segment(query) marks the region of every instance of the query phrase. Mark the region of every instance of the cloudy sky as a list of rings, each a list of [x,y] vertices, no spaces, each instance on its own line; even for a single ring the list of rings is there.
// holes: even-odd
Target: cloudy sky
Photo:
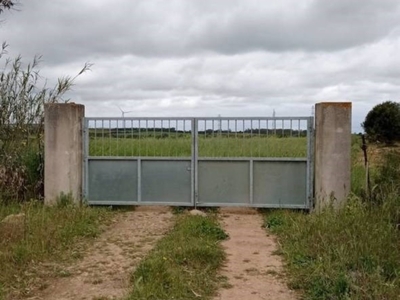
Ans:
[[[36,54],[42,54],[41,75],[51,82],[62,76],[77,74],[85,62],[93,63],[92,70],[79,77],[73,90],[67,95],[72,101],[86,105],[87,116],[121,116],[117,104],[125,110],[132,110],[131,116],[265,116],[271,116],[274,109],[277,116],[309,116],[314,103],[324,101],[353,101],[353,131],[360,131],[360,124],[369,110],[376,104],[386,100],[400,101],[400,0],[282,0],[278,1],[246,0],[37,0],[20,0],[17,10],[1,14],[0,41],[8,41],[10,57],[20,54],[28,61]]]

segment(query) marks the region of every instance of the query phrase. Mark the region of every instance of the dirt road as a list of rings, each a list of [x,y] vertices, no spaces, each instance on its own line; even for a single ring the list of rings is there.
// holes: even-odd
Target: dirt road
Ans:
[[[292,300],[296,299],[295,293],[287,288],[284,282],[283,277],[282,262],[280,257],[274,254],[277,249],[276,242],[272,236],[267,235],[266,230],[262,228],[262,217],[255,210],[247,209],[221,209],[221,222],[225,231],[229,234],[230,238],[222,243],[227,253],[228,260],[221,274],[226,276],[231,287],[226,289],[221,289],[214,300],[244,300],[242,299],[255,300],[267,299],[276,300]]]
[[[127,295],[131,286],[129,279],[131,274],[141,260],[154,246],[157,241],[171,228],[173,216],[168,207],[139,207],[135,211],[125,212],[118,215],[112,224],[93,244],[86,252],[83,259],[64,269],[64,276],[52,279],[44,290],[37,293],[29,299],[54,300],[91,300],[120,299]],[[268,299],[281,300],[292,300],[297,299],[295,293],[287,288],[284,282],[281,258],[273,253],[278,249],[275,241],[262,226],[262,218],[256,211],[249,209],[221,209],[220,217],[223,228],[228,233],[230,238],[222,243],[229,259],[220,274],[227,277],[230,287],[219,290],[215,300],[241,300],[245,299],[254,300]]]
[[[122,213],[114,220],[114,224],[98,238],[83,259],[65,270],[65,277],[54,279],[42,293],[30,299],[57,300],[69,300],[118,299],[126,295],[129,291],[130,286],[129,281],[130,275],[141,260],[155,244],[158,239],[164,235],[171,226],[172,215],[168,207],[140,207],[133,211]]]

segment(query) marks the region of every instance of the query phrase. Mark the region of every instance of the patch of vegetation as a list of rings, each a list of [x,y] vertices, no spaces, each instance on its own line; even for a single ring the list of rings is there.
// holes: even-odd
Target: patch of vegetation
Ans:
[[[5,59],[0,72],[0,149],[0,201],[24,201],[33,198],[38,199],[43,197],[44,171],[44,104],[62,102],[64,94],[69,91],[77,77],[89,69],[90,65],[86,64],[75,78],[68,77],[60,78],[53,88],[46,87],[46,83],[40,75],[39,65],[41,57],[36,55],[29,64],[24,63],[21,55],[13,59],[7,56],[7,44],[3,43],[0,47],[0,60]]]
[[[400,294],[400,193],[400,158],[398,153],[390,153],[384,160],[383,164],[376,169],[376,174],[372,197],[367,199],[354,195],[350,198],[347,205],[339,212],[330,207],[319,214],[306,214],[290,211],[271,211],[265,213],[265,224],[273,233],[277,234],[281,244],[281,251],[286,260],[290,281],[290,288],[303,290],[307,299],[397,299]]]
[[[193,209],[192,207],[176,206],[172,206],[171,209],[173,214],[175,215],[179,215],[184,213],[188,211],[189,210]]]
[[[216,218],[208,216],[208,217],[185,215],[177,216],[176,225],[168,235],[159,241],[155,249],[143,260],[135,271],[132,276],[132,282],[133,286],[132,291],[128,299],[210,299],[217,289],[219,280],[218,281],[217,271],[221,266],[225,258],[224,252],[219,242],[227,238],[227,234],[221,229]]]
[[[89,239],[98,235],[101,230],[101,225],[111,218],[113,214],[109,209],[72,205],[69,197],[64,196],[58,205],[52,207],[44,206],[40,202],[32,201],[21,204],[0,204],[0,263],[1,267],[0,278],[0,299],[11,291],[21,294],[29,292],[31,285],[37,284],[39,268],[40,263],[56,260],[61,263],[75,257],[79,257],[76,246],[84,239]]]
[[[307,157],[307,139],[304,137],[289,137],[281,138],[270,136],[262,136],[244,137],[240,136],[237,138],[233,135],[230,137],[208,137],[210,138],[199,137],[199,155],[205,157],[247,157],[251,156],[258,157]],[[132,138],[98,137],[90,139],[89,148],[89,152],[91,156],[165,156],[191,157],[191,134],[187,134],[180,137],[172,136],[162,139],[149,136],[138,139]]]
[[[362,125],[368,137],[371,141],[378,142],[383,142],[388,144],[392,144],[396,141],[400,141],[400,103],[391,101],[387,101],[373,107],[366,117]]]

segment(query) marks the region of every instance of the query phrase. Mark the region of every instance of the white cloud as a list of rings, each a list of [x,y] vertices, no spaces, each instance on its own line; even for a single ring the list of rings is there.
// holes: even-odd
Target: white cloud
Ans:
[[[28,59],[38,53],[43,54],[42,75],[54,82],[57,77],[76,74],[87,61],[94,63],[91,71],[79,77],[73,90],[69,95],[73,101],[86,104],[89,115],[119,115],[117,104],[140,115],[271,115],[274,108],[278,115],[309,115],[313,104],[320,101],[354,101],[354,130],[358,130],[367,111],[375,104],[387,100],[400,100],[400,2],[396,0],[346,0],[326,2],[322,0],[286,1],[224,0],[180,1],[176,0],[116,1],[91,1],[31,0],[21,2],[20,10],[1,15],[5,21],[0,27],[0,40],[8,40],[11,57],[19,53]]]

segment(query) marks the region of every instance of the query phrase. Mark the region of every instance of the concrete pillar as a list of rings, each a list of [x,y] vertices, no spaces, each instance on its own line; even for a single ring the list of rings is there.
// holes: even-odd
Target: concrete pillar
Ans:
[[[339,208],[345,201],[350,193],[351,173],[351,116],[352,104],[349,102],[338,102],[336,103],[328,102],[326,103],[320,103],[316,104],[315,115],[315,203],[315,210],[318,212],[327,205],[332,204],[335,208]]]
[[[45,146],[45,176],[44,181],[45,203],[46,205],[54,204],[61,193],[70,194],[77,203],[80,203],[82,196],[82,169],[83,159],[82,124],[84,116],[84,106],[73,103],[56,103],[54,104],[45,104],[45,120],[44,124]]]

